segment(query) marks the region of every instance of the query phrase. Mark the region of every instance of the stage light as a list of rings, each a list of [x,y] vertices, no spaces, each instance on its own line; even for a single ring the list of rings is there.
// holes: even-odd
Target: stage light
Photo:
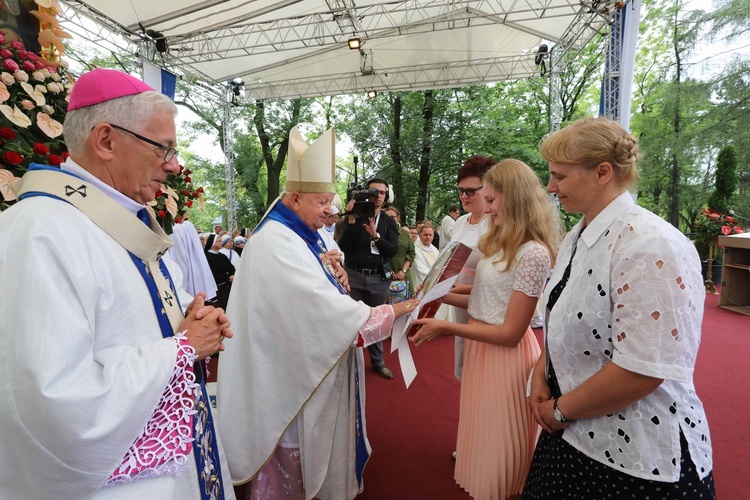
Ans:
[[[348,45],[349,49],[354,50],[360,49],[361,47],[361,42],[360,38],[356,37],[355,37],[348,39]]]

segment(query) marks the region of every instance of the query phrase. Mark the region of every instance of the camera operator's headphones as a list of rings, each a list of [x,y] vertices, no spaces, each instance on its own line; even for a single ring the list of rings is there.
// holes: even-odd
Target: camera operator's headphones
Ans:
[[[389,184],[384,179],[378,178],[373,178],[366,182],[366,188],[370,188],[371,183],[380,183],[386,185],[386,191],[384,204],[389,204],[393,203],[394,199],[393,193]]]

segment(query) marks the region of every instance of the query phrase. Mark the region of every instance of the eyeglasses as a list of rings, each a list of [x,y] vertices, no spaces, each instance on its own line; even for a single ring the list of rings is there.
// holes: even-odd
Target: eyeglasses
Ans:
[[[157,147],[165,151],[163,160],[167,163],[171,161],[171,160],[180,153],[175,148],[166,146],[160,143],[131,131],[123,127],[110,123],[109,125],[112,127],[129,133],[138,139],[145,142],[149,144]]]
[[[481,190],[484,186],[480,186],[476,188],[458,188],[459,197],[465,194],[468,197],[473,197],[476,193],[477,191]]]

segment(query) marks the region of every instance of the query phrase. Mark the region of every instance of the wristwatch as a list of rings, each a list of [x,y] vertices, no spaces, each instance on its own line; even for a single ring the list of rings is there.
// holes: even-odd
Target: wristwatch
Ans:
[[[559,422],[563,423],[568,422],[568,421],[558,407],[558,400],[556,397],[553,402],[553,415],[555,419]]]
[[[373,241],[377,242],[380,238],[381,237],[379,233],[377,231],[376,234],[374,238],[373,239],[372,237]]]

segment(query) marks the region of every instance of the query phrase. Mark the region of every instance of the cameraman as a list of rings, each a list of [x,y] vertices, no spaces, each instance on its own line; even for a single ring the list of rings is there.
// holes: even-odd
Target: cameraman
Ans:
[[[395,221],[384,214],[381,210],[385,202],[388,191],[387,183],[382,179],[374,178],[367,183],[367,188],[377,190],[378,194],[369,198],[374,204],[374,216],[368,219],[355,219],[353,212],[356,201],[354,196],[347,204],[342,233],[338,243],[345,256],[345,267],[348,272],[352,298],[373,307],[385,304],[389,294],[392,272],[389,261],[398,251],[398,227]],[[372,368],[386,379],[393,379],[393,372],[384,365],[382,341],[368,346]]]

